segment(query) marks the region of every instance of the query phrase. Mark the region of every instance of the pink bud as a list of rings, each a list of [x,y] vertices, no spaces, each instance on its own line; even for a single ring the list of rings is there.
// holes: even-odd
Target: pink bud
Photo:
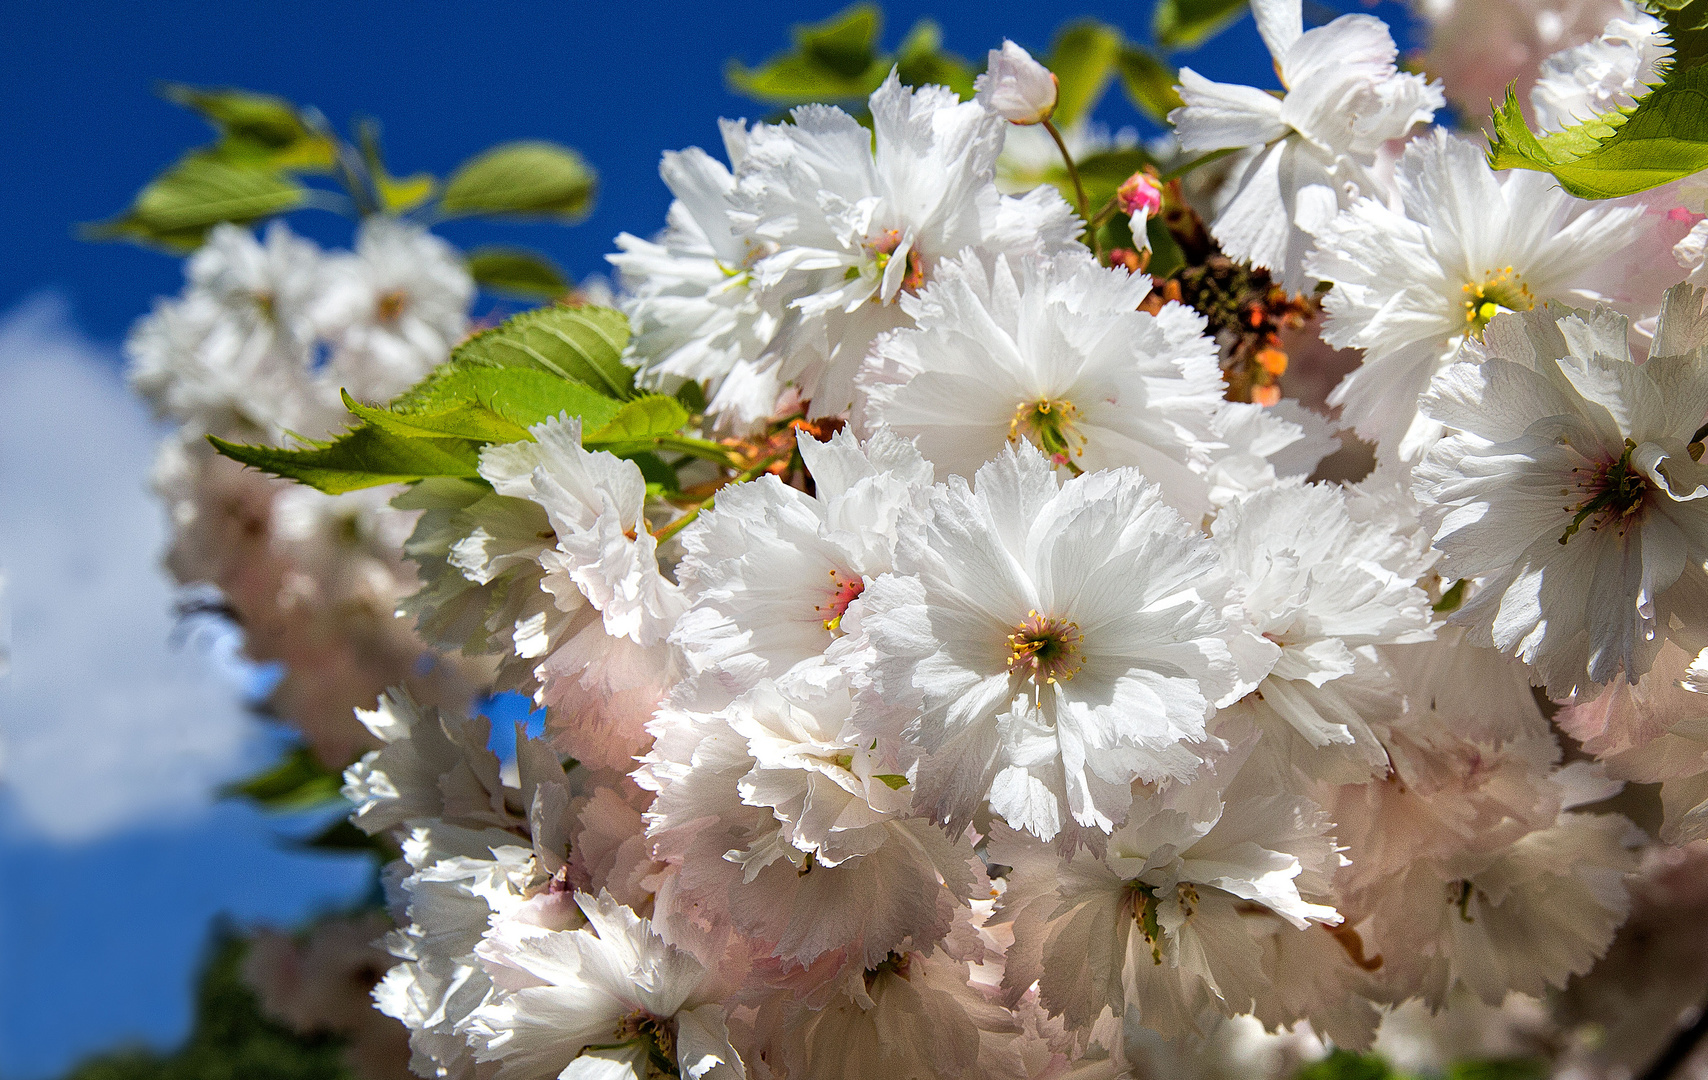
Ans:
[[[1161,206],[1161,189],[1154,177],[1142,171],[1135,173],[1121,184],[1117,192],[1117,203],[1120,210],[1129,215],[1142,214],[1145,219],[1155,216]]]

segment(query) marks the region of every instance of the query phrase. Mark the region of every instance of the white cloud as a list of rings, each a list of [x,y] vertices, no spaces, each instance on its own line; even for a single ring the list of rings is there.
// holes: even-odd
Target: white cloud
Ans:
[[[214,787],[264,762],[266,732],[245,711],[240,691],[213,651],[175,635],[174,589],[158,561],[167,539],[163,511],[148,489],[148,473],[161,431],[123,381],[117,356],[75,330],[62,299],[49,295],[30,299],[0,319],[0,613],[0,656],[9,651],[9,672],[0,675],[0,813],[10,829],[76,842],[136,825],[181,818],[206,805]]]

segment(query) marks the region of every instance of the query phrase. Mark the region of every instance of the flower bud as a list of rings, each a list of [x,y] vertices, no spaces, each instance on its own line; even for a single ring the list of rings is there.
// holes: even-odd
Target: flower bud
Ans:
[[[1139,171],[1130,176],[1117,190],[1116,201],[1119,210],[1129,215],[1131,228],[1136,243],[1142,250],[1150,248],[1146,225],[1148,220],[1159,212],[1161,207],[1161,188],[1156,178],[1147,172]]]
[[[1056,107],[1058,96],[1057,77],[1012,40],[1005,40],[1002,49],[989,51],[986,73],[979,75],[975,84],[978,101],[991,111],[1018,125],[1034,125],[1048,120]]]

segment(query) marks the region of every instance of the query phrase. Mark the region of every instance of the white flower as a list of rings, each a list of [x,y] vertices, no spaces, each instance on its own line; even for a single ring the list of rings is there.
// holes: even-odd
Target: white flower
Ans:
[[[1552,306],[1496,318],[1460,361],[1436,377],[1423,403],[1426,413],[1458,432],[1437,444],[1417,470],[1418,495],[1435,505],[1430,511],[1443,577],[1485,579],[1452,620],[1468,626],[1471,643],[1492,646],[1530,662],[1557,698],[1623,674],[1632,681],[1646,672],[1673,619],[1699,620],[1708,587],[1708,470],[1689,448],[1708,413],[1708,372],[1703,351],[1702,290],[1680,285],[1669,293],[1651,357],[1640,367],[1630,360],[1625,317],[1601,308],[1592,313]]]
[[[529,429],[535,440],[487,447],[481,454],[480,472],[498,494],[532,501],[543,508],[557,539],[556,548],[542,552],[538,559],[547,572],[546,589],[558,596],[571,584],[601,613],[607,633],[647,646],[663,639],[683,607],[679,589],[659,572],[655,541],[644,517],[645,479],[637,465],[604,452],[589,452],[582,447],[579,417],[552,418]]]
[[[1342,788],[1330,810],[1351,863],[1337,877],[1338,906],[1361,935],[1367,952],[1384,958],[1376,976],[1395,1001],[1420,993],[1432,1009],[1439,1009],[1457,984],[1494,1006],[1511,991],[1537,996],[1586,971],[1605,950],[1626,911],[1625,875],[1637,862],[1626,846],[1632,826],[1620,815],[1571,813],[1569,806],[1606,797],[1605,787],[1574,797],[1572,769],[1554,771],[1559,752],[1548,734],[1499,747],[1455,735],[1449,717],[1419,711],[1386,736],[1394,771],[1387,779]]]
[[[641,366],[636,379],[643,385],[672,394],[685,380],[705,383],[709,398],[707,413],[739,429],[771,414],[781,390],[774,377],[754,372],[753,363],[777,329],[778,313],[762,307],[752,283],[751,264],[774,248],[769,242],[737,234],[730,216],[735,180],[729,169],[697,147],[680,152],[666,153],[659,171],[674,195],[663,234],[653,243],[622,232],[616,242],[623,252],[608,256],[633,294],[622,302],[633,328],[632,349]],[[748,133],[742,124],[723,120],[721,127],[731,165],[740,168]]]
[[[1346,15],[1308,32],[1303,30],[1300,0],[1257,0],[1252,7],[1286,92],[1279,98],[1251,87],[1211,82],[1187,67],[1180,70],[1183,107],[1169,114],[1182,147],[1190,152],[1250,147],[1253,151],[1236,180],[1237,190],[1218,212],[1211,231],[1227,255],[1270,270],[1288,292],[1304,291],[1312,282],[1302,263],[1314,236],[1356,193],[1375,194],[1378,190],[1369,172],[1384,141],[1402,137],[1417,123],[1429,121],[1444,102],[1439,87],[1395,68],[1397,51],[1386,24],[1369,15]]]
[[[1701,624],[1696,625],[1687,648],[1670,641],[1663,645],[1651,670],[1635,682],[1618,681],[1606,687],[1595,700],[1581,701],[1558,713],[1559,725],[1603,765],[1614,780],[1661,784],[1660,799],[1664,815],[1658,838],[1665,844],[1682,845],[1708,836],[1708,681],[1708,658],[1694,647],[1701,643]]]
[[[710,714],[672,708],[661,710],[652,727],[660,736],[638,779],[660,792],[647,815],[656,853],[681,867],[673,886],[659,891],[659,920],[672,940],[696,943],[733,928],[787,967],[811,968],[818,983],[848,967],[855,972],[879,965],[894,949],[929,948],[949,932],[953,914],[975,891],[971,848],[953,843],[930,821],[910,816],[911,781],[850,726],[851,703],[846,684],[788,693],[766,680],[727,707]]]
[[[1488,167],[1482,149],[1459,137],[1440,130],[1409,145],[1396,170],[1399,209],[1375,199],[1361,199],[1323,231],[1309,267],[1335,287],[1325,300],[1324,339],[1337,346],[1363,348],[1366,359],[1328,398],[1367,440],[1377,442],[1384,452],[1414,461],[1441,429],[1418,415],[1417,402],[1432,375],[1448,363],[1463,340],[1476,338],[1496,312],[1524,310],[1549,300],[1598,299],[1585,285],[1610,286],[1594,272],[1635,240],[1645,227],[1641,206],[1595,206],[1566,195],[1549,175],[1516,169],[1499,178]]]
[[[898,574],[880,577],[864,592],[862,625],[872,650],[868,678],[878,701],[861,722],[878,733],[900,730],[920,751],[915,805],[959,829],[985,805],[1011,825],[1047,839],[1077,824],[1107,832],[1126,817],[1132,780],[1190,776],[1196,770],[1205,721],[1219,701],[1238,696],[1256,680],[1232,651],[1240,642],[1219,613],[1225,588],[1213,545],[1161,501],[1158,489],[1132,468],[1091,473],[1061,483],[1049,462],[1029,444],[1006,448],[968,484],[957,477],[933,491],[921,535],[903,534],[897,550]]]
[[[940,949],[933,952],[909,950],[897,952],[848,980],[848,991],[827,1002],[806,998],[787,987],[773,994],[759,1007],[756,1025],[770,1060],[780,1061],[791,1077],[833,1077],[845,1080],[1023,1080],[1028,1076],[1021,1062],[1001,1053],[1000,1036],[1015,1033],[1019,1025],[988,989],[968,980],[968,960]],[[1056,1070],[1046,1051],[1035,1063],[1041,1077],[1079,1075]]]
[[[643,725],[668,687],[679,678],[677,651],[665,640],[685,605],[679,586],[661,574],[645,514],[645,480],[635,463],[581,448],[579,419],[553,418],[531,429],[535,440],[486,447],[479,468],[493,491],[455,480],[424,481],[396,503],[425,511],[405,549],[421,564],[426,584],[403,608],[419,618],[423,634],[448,647],[501,652],[497,688],[524,691],[548,707],[548,732],[556,745],[582,761],[626,771],[647,740]]]
[[[1370,708],[1359,696],[1381,669],[1368,646],[1423,641],[1431,636],[1430,599],[1416,583],[1434,558],[1379,523],[1354,521],[1342,490],[1321,484],[1270,488],[1221,510],[1212,532],[1239,597],[1229,616],[1279,649],[1272,670],[1242,706],[1265,732],[1265,739],[1295,744],[1290,756],[1313,776],[1341,761],[1368,774],[1386,771],[1386,756],[1364,717]]]
[[[787,682],[792,672],[811,679],[813,663],[840,633],[843,619],[871,579],[892,569],[897,533],[932,479],[931,469],[911,443],[882,431],[862,446],[845,430],[824,444],[802,434],[798,447],[815,487],[810,496],[770,476],[721,490],[714,510],[703,514],[680,537],[685,554],[677,573],[691,605],[672,634],[696,670],[715,669],[731,694],[746,690],[763,677]]]
[[[1671,44],[1659,19],[1626,0],[1621,14],[1610,20],[1598,38],[1554,54],[1542,63],[1539,77],[1529,94],[1538,130],[1556,131],[1633,104],[1660,80],[1659,68],[1672,54]]]
[[[988,109],[1014,125],[1034,125],[1047,121],[1054,112],[1058,97],[1058,78],[1033,58],[1029,52],[1006,38],[1000,50],[989,50],[986,71],[975,79],[976,99]]]
[[[387,948],[404,962],[393,967],[373,992],[377,1007],[410,1028],[411,1070],[421,1077],[465,1077],[472,1058],[464,1037],[471,1015],[491,997],[494,987],[474,953],[494,916],[515,912],[548,881],[529,849],[516,844],[516,835],[495,828],[477,832],[442,824],[414,827],[403,843],[402,877],[396,887],[405,902],[399,929],[387,937]],[[564,926],[566,913],[555,911]]]
[[[518,787],[502,783],[498,758],[487,746],[490,724],[484,717],[455,722],[435,708],[419,709],[406,692],[394,689],[380,699],[376,711],[356,710],[357,717],[386,747],[369,753],[345,771],[344,797],[356,806],[350,820],[369,834],[412,823],[436,819],[472,829],[493,827],[527,833],[541,784],[564,786],[564,772],[556,754],[538,739],[517,739]],[[554,860],[561,864],[564,852],[556,851]],[[561,798],[567,803],[566,787]]]
[[[871,97],[872,131],[837,108],[812,104],[794,110],[792,124],[754,126],[737,175],[736,220],[741,237],[777,248],[753,264],[754,281],[767,294],[787,301],[782,327],[758,361],[758,368],[809,401],[815,417],[845,412],[853,400],[853,375],[873,337],[910,321],[896,302],[900,293],[916,291],[932,278],[940,261],[970,246],[997,253],[1053,252],[1073,245],[1081,224],[1053,188],[1038,189],[1019,199],[1000,195],[993,184],[995,161],[1002,144],[1005,123],[976,102],[960,103],[953,91],[937,86],[909,89],[893,74]]]
[[[334,345],[330,366],[344,388],[359,400],[383,402],[404,391],[445,359],[467,331],[467,311],[474,294],[474,285],[456,249],[426,231],[381,215],[363,221],[354,252],[328,260],[322,292],[313,311],[315,323]]]
[[[983,259],[973,253],[941,264],[936,277],[918,296],[902,300],[918,326],[880,338],[859,380],[862,398],[855,420],[865,431],[886,427],[913,440],[941,478],[970,476],[1006,446],[1023,440],[1037,447],[1064,471],[1079,472],[1133,465],[1162,486],[1168,502],[1196,518],[1209,509],[1205,472],[1218,441],[1212,428],[1225,402],[1216,343],[1204,335],[1204,317],[1177,303],[1166,304],[1156,315],[1136,310],[1152,285],[1148,276],[1102,267],[1086,252],[1069,252],[1049,258]]]
[[[480,944],[479,953],[504,994],[473,1014],[469,1027],[477,1061],[500,1061],[494,1080],[643,1080],[660,1075],[678,1075],[687,1080],[740,1080],[746,1075],[740,1056],[730,1047],[723,1006],[713,994],[707,969],[691,955],[664,943],[653,931],[650,923],[602,892],[597,899],[582,892],[574,895],[589,924],[583,928],[513,936],[493,934]]]
[[[1321,892],[1335,863],[1329,820],[1314,804],[1278,790],[1275,775],[1245,764],[1258,735],[1252,731],[1235,748],[1208,757],[1198,779],[1134,801],[1131,818],[1110,836],[1102,856],[1083,850],[1059,861],[1050,850],[1000,826],[991,838],[991,858],[1015,868],[998,910],[1014,920],[1014,944],[1008,951],[1004,986],[1015,996],[1037,981],[1043,1006],[1075,1027],[1087,1027],[1106,1007],[1118,1018],[1134,1005],[1143,1025],[1169,1038],[1193,1030],[1204,1010],[1230,1016],[1249,1011],[1266,987],[1261,940],[1272,932],[1264,913],[1277,915],[1296,929],[1341,922],[1335,909],[1301,897],[1301,881]],[[1325,936],[1320,947],[1336,947]]]
[[[197,431],[220,433],[259,431],[267,440],[278,439],[286,428],[316,435],[334,425],[339,409],[314,389],[309,373],[315,333],[309,314],[319,294],[323,257],[315,243],[295,236],[283,222],[273,223],[262,245],[248,230],[229,224],[217,225],[184,267],[188,285],[180,300],[157,302],[154,312],[138,322],[126,342],[132,384],[162,411]]]

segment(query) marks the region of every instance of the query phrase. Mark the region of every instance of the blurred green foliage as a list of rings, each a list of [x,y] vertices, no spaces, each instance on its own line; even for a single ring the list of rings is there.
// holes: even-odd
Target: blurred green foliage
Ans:
[[[257,999],[241,977],[241,966],[247,945],[228,928],[218,928],[196,992],[196,1015],[191,1035],[183,1047],[169,1054],[146,1049],[119,1050],[88,1060],[70,1072],[64,1080],[354,1080],[342,1061],[343,1039],[331,1036],[300,1036],[264,1017]]]

